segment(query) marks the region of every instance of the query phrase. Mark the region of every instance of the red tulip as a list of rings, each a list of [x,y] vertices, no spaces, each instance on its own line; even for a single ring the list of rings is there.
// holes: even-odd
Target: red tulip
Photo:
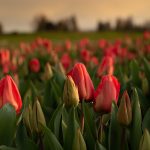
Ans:
[[[94,108],[96,112],[103,112],[101,113],[110,112],[111,110],[111,106],[113,99],[116,103],[118,102],[118,98],[120,90],[120,85],[116,77],[115,77],[111,75],[107,75],[103,76],[101,81],[96,91],[95,90],[95,95]]]
[[[94,96],[94,87],[91,79],[87,71],[85,66],[83,65],[85,64],[80,63],[76,63],[74,67],[68,74],[69,75],[72,77],[75,83],[78,88],[78,89],[80,100],[83,100],[88,101],[93,100]]]
[[[7,49],[1,49],[0,52],[0,64],[3,65],[6,63],[10,62],[10,51]]]
[[[105,73],[110,74],[108,75],[112,75],[114,71],[114,64],[113,66],[114,63],[113,58],[110,56],[104,56],[100,65],[97,72],[99,77],[100,76],[101,76]]]
[[[82,60],[86,63],[90,61],[91,55],[90,57],[90,52],[88,50],[84,49],[80,52],[80,56]]]
[[[18,89],[15,83],[11,77],[12,76],[7,75],[7,76],[0,80],[0,108],[7,103],[10,103],[15,109],[17,113],[19,113],[22,107],[22,102],[20,94]]]
[[[32,58],[34,59],[30,60],[29,65],[30,70],[35,73],[39,72],[40,68],[40,63],[38,59],[36,58]]]
[[[69,55],[66,53],[64,54],[63,54],[61,58],[61,62],[63,66],[66,70],[68,69],[71,63],[71,59]]]

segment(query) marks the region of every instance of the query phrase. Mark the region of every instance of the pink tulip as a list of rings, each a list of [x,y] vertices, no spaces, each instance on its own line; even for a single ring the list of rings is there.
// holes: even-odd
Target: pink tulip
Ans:
[[[103,76],[101,81],[99,85],[98,86],[97,91],[96,89],[95,93],[94,110],[97,112],[106,113],[111,111],[111,107],[113,99],[117,104],[120,90],[120,84],[117,79],[117,78],[111,75],[106,75],[104,76]]]

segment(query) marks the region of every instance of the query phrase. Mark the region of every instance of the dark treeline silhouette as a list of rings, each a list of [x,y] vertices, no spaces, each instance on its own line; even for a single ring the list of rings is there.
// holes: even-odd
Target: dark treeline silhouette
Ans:
[[[1,22],[0,24],[0,34],[4,33],[3,32],[3,28]]]
[[[101,22],[103,21],[98,22],[97,29],[97,31],[107,31],[111,30],[120,31],[139,31],[150,30],[150,21],[148,21],[144,23],[141,25],[136,25],[131,17],[129,17],[125,19],[121,18],[118,18],[115,23],[115,25],[113,28],[110,24],[110,22]]]
[[[45,15],[39,15],[41,16],[36,16],[33,21],[34,29],[36,32],[41,31],[72,31],[70,32],[78,31],[78,27],[77,23],[76,18],[75,16],[72,16],[68,18],[63,19],[55,23],[47,18]]]

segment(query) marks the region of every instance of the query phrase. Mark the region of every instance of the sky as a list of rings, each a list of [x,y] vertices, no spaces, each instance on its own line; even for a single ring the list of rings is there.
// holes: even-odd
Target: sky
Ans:
[[[109,21],[113,23],[118,17],[126,18],[130,16],[132,16],[133,19],[135,23],[140,24],[144,22],[145,21],[150,20],[150,0],[0,0],[0,21],[3,25],[4,31],[8,32],[14,30],[26,32],[27,31],[32,31],[33,27],[32,25],[33,19],[35,16],[43,14],[47,16],[50,20],[57,21],[60,19],[74,15],[76,16],[79,28],[82,30],[91,30],[97,27],[97,22],[101,20],[104,21]]]

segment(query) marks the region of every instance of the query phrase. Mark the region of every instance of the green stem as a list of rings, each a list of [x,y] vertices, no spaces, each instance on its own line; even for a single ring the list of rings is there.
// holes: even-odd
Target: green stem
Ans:
[[[84,127],[84,119],[83,106],[82,107],[83,103],[83,101],[82,99],[81,106],[81,132],[83,135]]]
[[[122,127],[121,139],[121,143],[120,148],[121,150],[125,150],[126,138],[126,128],[124,127]]]
[[[99,142],[102,143],[103,128],[102,119],[102,115],[101,115],[99,120],[99,124],[98,135]]]

